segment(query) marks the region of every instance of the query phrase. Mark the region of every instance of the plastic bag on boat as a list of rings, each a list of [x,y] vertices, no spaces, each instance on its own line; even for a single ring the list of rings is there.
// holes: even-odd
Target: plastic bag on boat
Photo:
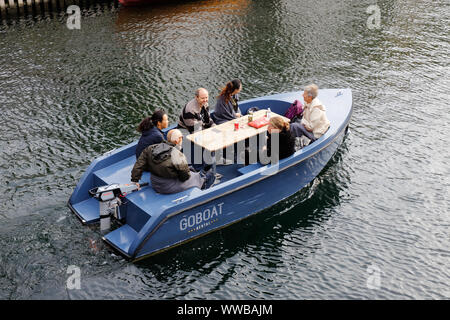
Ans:
[[[292,121],[290,122],[300,121],[302,117],[303,113],[303,107],[302,103],[298,100],[295,100],[291,105],[284,115],[285,117],[290,119]]]

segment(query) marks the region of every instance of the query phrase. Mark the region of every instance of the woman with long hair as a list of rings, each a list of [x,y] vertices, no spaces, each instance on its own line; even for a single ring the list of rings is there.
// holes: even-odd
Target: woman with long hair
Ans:
[[[259,148],[261,147],[263,151],[265,150],[268,158],[272,158],[272,139],[274,143],[278,143],[278,157],[275,157],[279,160],[291,156],[295,151],[295,138],[292,134],[290,130],[290,124],[282,118],[278,116],[270,118],[269,124],[267,130],[267,139],[265,145],[258,146],[259,144],[249,146],[249,149],[245,149],[245,166],[254,163],[250,161],[250,153],[256,153],[256,157],[252,158],[263,164],[268,164],[262,162],[261,156]],[[278,137],[273,137],[276,133]]]
[[[222,88],[220,93],[217,99],[214,115],[214,121],[217,125],[237,118],[241,116],[241,112],[238,105],[238,95],[242,89],[242,82],[238,79],[234,79],[226,84],[225,88]]]
[[[140,158],[139,157],[142,151],[150,145],[159,143],[164,140],[164,135],[162,131],[163,129],[167,128],[169,123],[167,114],[162,110],[156,110],[151,117],[147,117],[141,121],[136,130],[141,133],[141,136],[138,143],[136,147],[136,158]]]
[[[295,151],[295,138],[290,131],[290,127],[289,123],[280,117],[272,117],[270,120],[267,131],[268,132],[267,149],[267,154],[270,158],[271,154],[271,142],[273,133],[278,133],[279,141],[278,139],[279,145],[279,160],[291,156]]]

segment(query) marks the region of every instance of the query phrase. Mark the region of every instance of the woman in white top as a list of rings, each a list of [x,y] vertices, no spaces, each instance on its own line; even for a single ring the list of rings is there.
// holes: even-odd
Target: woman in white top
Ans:
[[[304,100],[305,104],[304,106],[303,117],[300,123],[292,123],[291,127],[291,131],[295,136],[299,137],[303,135],[307,137],[313,142],[319,138],[328,130],[330,123],[326,115],[326,111],[325,107],[317,97],[318,93],[318,85],[312,84],[305,87],[303,95]]]

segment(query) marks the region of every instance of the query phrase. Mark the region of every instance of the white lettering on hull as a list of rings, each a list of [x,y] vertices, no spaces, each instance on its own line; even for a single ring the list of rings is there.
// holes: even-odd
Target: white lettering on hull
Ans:
[[[224,203],[220,203],[204,210],[188,216],[181,219],[179,226],[181,231],[189,229],[188,232],[196,231],[208,226],[217,221],[219,216],[222,215],[222,207]]]

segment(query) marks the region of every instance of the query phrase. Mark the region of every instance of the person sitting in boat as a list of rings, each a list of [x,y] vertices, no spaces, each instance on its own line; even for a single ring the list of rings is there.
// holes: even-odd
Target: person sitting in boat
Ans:
[[[267,130],[267,136],[266,145],[263,146],[263,151],[266,151],[267,156],[270,160],[272,156],[272,142],[273,136],[276,132],[278,135],[278,160],[283,159],[292,155],[295,151],[295,138],[292,134],[290,130],[290,124],[280,117],[272,117],[269,122]],[[245,150],[245,165],[250,165],[250,153],[255,151],[258,146],[251,146]],[[258,151],[257,156],[258,162],[262,162],[261,161],[260,153]]]
[[[292,123],[291,128],[291,132],[297,137],[306,136],[312,143],[323,135],[328,130],[330,123],[326,115],[326,111],[325,107],[317,97],[318,93],[318,85],[312,84],[305,87],[303,95],[305,104],[304,106],[303,117],[300,123]]]
[[[290,124],[281,117],[272,117],[270,119],[267,131],[268,132],[267,147],[267,153],[268,157],[271,157],[272,147],[272,143],[271,141],[274,133],[278,133],[279,141],[279,159],[283,159],[292,155],[295,151],[295,138],[292,134],[290,130]]]
[[[208,92],[205,88],[198,88],[195,92],[195,97],[185,105],[180,115],[177,128],[182,130],[187,130],[186,135],[195,131],[204,129],[209,128],[215,125],[209,113],[208,100],[209,97]]]
[[[242,89],[242,85],[240,80],[236,79],[227,83],[225,87],[221,91],[217,99],[214,115],[214,121],[217,125],[237,118],[241,116],[241,112],[239,108],[238,103],[239,98],[238,95]]]
[[[167,128],[169,123],[167,114],[162,110],[156,110],[151,117],[147,117],[141,121],[137,129],[137,131],[141,133],[141,136],[136,147],[136,152],[135,150],[136,158],[138,159],[143,150],[147,148],[148,146],[162,142],[165,138],[164,137],[163,129]]]
[[[164,194],[170,194],[179,192],[194,187],[205,189],[209,188],[215,181],[215,176],[211,169],[199,172],[191,171],[185,156],[180,150],[183,138],[181,131],[177,129],[173,129],[168,132],[167,136],[168,140],[148,147],[143,151],[133,167],[131,174],[131,181],[139,187],[139,180],[141,179],[143,171],[150,171],[151,175],[151,183],[154,190],[159,193]]]

